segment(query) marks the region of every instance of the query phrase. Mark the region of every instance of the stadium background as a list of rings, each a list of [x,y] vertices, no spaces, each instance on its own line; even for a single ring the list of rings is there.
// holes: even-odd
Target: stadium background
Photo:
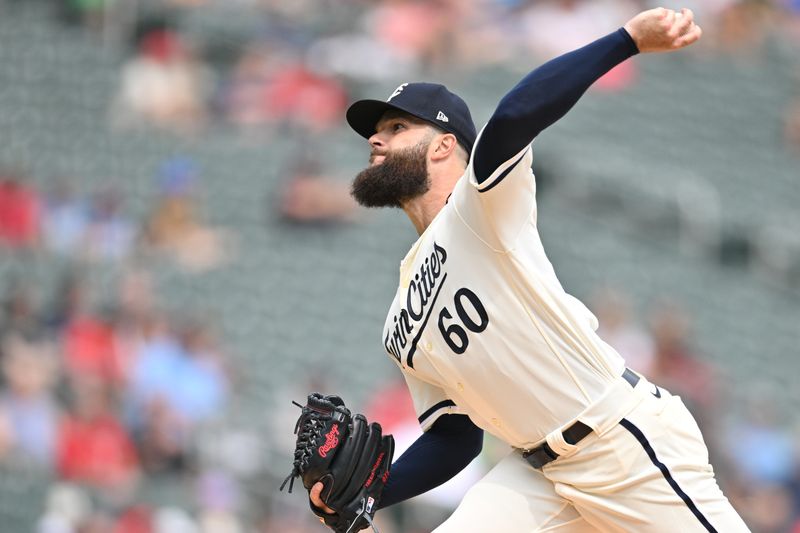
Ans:
[[[399,0],[0,0],[0,532],[158,532],[319,531],[301,494],[283,495],[276,488],[289,470],[294,406],[311,389],[338,393],[409,441],[416,430],[399,375],[381,350],[379,336],[399,261],[416,236],[401,212],[358,210],[347,197],[348,179],[366,163],[366,145],[343,124],[343,111],[354,98],[387,96],[402,81],[427,78],[445,83],[470,103],[476,123],[483,124],[497,101],[528,69],[618,27],[649,1]],[[588,302],[601,319],[604,336],[640,371],[685,397],[701,421],[723,487],[755,532],[800,532],[800,456],[797,443],[800,357],[800,5],[794,0],[687,0],[705,31],[703,42],[679,54],[633,59],[598,82],[574,111],[534,142],[541,229],[546,248],[567,290]],[[506,451],[489,437],[482,456],[458,483],[382,514],[382,531],[428,531],[450,511],[467,485]]]

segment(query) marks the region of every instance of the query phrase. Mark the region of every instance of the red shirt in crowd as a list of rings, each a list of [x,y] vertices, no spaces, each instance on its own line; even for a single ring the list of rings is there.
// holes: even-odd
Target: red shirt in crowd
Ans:
[[[16,247],[29,246],[35,244],[39,231],[40,203],[35,191],[12,179],[0,179],[0,244]]]
[[[84,316],[73,319],[65,328],[63,340],[63,346],[66,364],[69,374],[96,377],[103,383],[118,384],[123,380],[123,369],[114,331],[111,326],[94,317],[88,316]]]
[[[90,484],[96,486],[112,488],[129,482],[138,471],[138,459],[134,445],[122,424],[111,415],[105,414],[89,419],[70,417],[63,421],[60,430],[58,446],[57,469],[62,478]]]

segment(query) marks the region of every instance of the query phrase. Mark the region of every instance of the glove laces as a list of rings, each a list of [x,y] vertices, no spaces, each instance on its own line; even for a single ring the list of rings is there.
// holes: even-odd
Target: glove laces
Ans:
[[[290,473],[284,480],[279,489],[282,492],[288,481],[289,485],[288,493],[292,492],[293,485],[295,478],[299,477],[307,469],[312,450],[321,436],[321,430],[322,426],[315,416],[308,416],[304,418],[302,416],[298,421],[295,428],[295,432],[298,436],[296,449],[294,454],[293,467]],[[302,409],[304,407],[293,400],[292,403]]]

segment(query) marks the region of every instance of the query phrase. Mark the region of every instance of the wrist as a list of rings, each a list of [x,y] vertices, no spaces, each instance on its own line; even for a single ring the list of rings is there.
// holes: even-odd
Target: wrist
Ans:
[[[635,55],[641,52],[638,45],[632,28],[629,23],[619,29],[619,32],[626,40],[629,44],[631,55]]]

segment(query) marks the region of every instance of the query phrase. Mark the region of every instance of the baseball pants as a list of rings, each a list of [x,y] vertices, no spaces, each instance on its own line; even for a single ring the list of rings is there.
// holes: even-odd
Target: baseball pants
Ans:
[[[470,489],[456,510],[434,533],[498,532],[515,533],[551,532],[745,532],[749,530],[722,492],[716,482],[701,433],[693,417],[680,398],[642,379],[630,393],[638,395],[636,406],[601,434],[592,433],[574,446],[561,440],[556,450],[561,456],[538,471],[526,462],[520,450],[515,450],[502,460],[480,481]]]

